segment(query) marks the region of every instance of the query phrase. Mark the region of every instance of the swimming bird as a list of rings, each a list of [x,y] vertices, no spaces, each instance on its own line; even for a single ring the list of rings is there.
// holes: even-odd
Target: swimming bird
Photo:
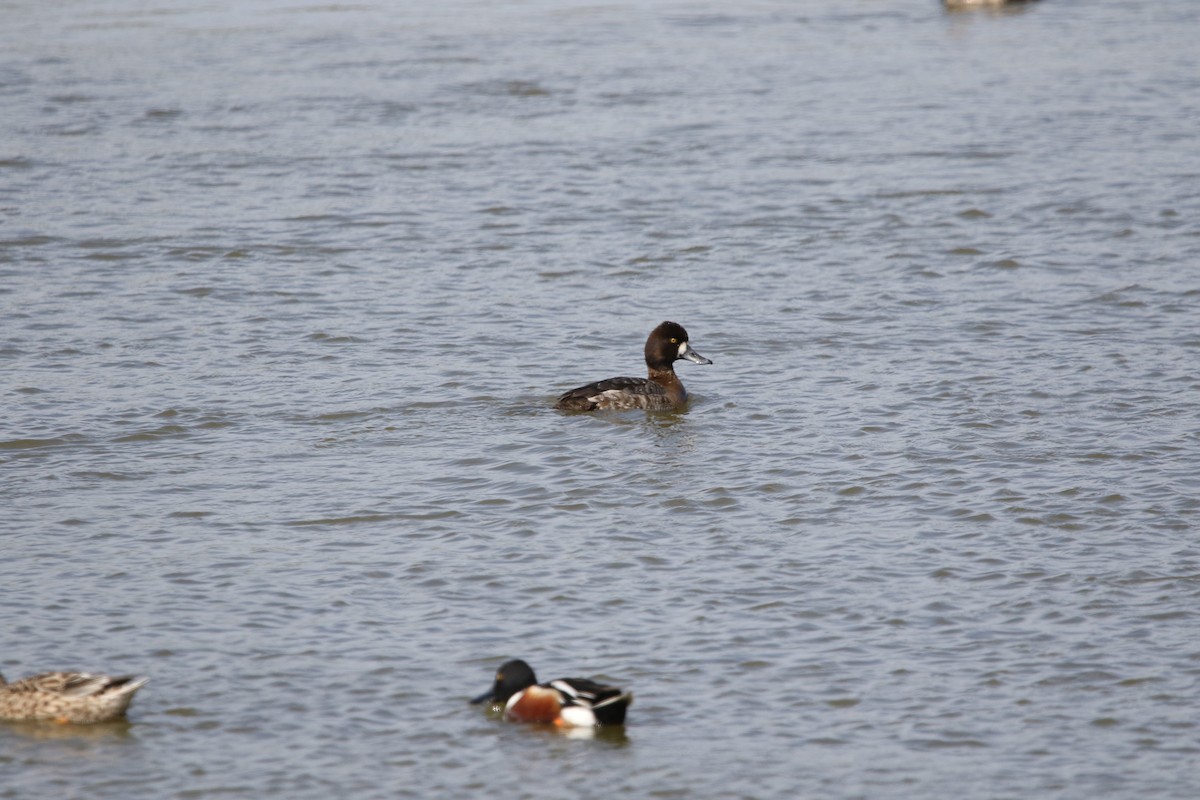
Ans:
[[[646,342],[644,352],[649,378],[619,377],[603,380],[568,391],[558,399],[555,409],[574,411],[648,409],[655,410],[678,409],[686,403],[687,393],[673,369],[673,362],[682,359],[699,364],[713,364],[711,360],[700,355],[691,347],[686,330],[676,322],[664,321],[651,332]]]
[[[986,7],[995,8],[1005,6],[1017,6],[1033,0],[942,0],[945,7],[951,10]]]
[[[124,715],[136,691],[147,682],[149,678],[129,675],[116,677],[84,672],[46,672],[8,684],[0,674],[0,719],[11,721],[51,720],[63,723],[85,724],[111,721]]]
[[[624,724],[627,709],[634,699],[632,693],[581,678],[563,678],[539,685],[534,672],[526,662],[518,659],[505,662],[496,673],[493,686],[485,693],[471,700],[472,705],[487,701],[504,706],[504,717],[511,721],[549,723],[564,727],[611,726]]]

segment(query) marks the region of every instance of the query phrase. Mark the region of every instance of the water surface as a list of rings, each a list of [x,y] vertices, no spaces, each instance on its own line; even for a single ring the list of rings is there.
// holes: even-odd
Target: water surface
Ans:
[[[1044,1],[1011,13],[947,13],[933,0],[719,3],[206,4],[14,3],[0,32],[0,585],[5,675],[78,667],[150,674],[126,724],[79,730],[0,725],[0,797],[323,798],[521,796],[796,797],[1194,797],[1197,759],[1200,417],[1197,412],[1200,10],[1190,4]],[[495,721],[467,704],[504,659],[520,656],[547,678],[581,673],[633,689],[627,730],[585,741]],[[644,336],[664,318],[681,322],[712,366],[679,365],[693,402],[681,413],[565,415],[550,408],[558,392],[610,375],[640,374]]]

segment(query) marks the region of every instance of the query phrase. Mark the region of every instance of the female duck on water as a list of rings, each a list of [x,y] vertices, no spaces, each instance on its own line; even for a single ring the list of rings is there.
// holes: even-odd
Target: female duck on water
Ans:
[[[147,682],[148,678],[129,675],[117,677],[81,672],[47,672],[8,684],[0,675],[0,719],[11,721],[25,721],[44,720],[64,723],[85,724],[112,721],[123,716],[137,690]]]
[[[690,345],[686,330],[676,322],[664,321],[651,332],[645,344],[645,358],[649,378],[618,377],[599,381],[570,391],[562,395],[555,405],[556,409],[574,411],[648,409],[655,410],[680,409],[686,404],[687,394],[672,365],[677,360],[683,359],[699,364],[711,364],[712,361],[698,354]]]

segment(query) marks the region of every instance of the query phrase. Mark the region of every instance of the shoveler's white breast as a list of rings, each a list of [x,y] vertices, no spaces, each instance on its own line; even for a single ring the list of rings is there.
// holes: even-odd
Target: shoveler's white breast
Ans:
[[[562,708],[559,714],[559,719],[563,725],[578,727],[588,727],[595,726],[597,722],[595,715],[591,708],[580,705],[570,705]]]

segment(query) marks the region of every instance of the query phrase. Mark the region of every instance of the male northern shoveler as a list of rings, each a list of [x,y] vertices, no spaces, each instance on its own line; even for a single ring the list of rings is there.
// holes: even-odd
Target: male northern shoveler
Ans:
[[[8,684],[0,674],[0,719],[11,721],[51,720],[63,723],[85,724],[111,721],[123,716],[136,691],[147,682],[148,678],[130,675],[116,677],[100,674],[77,672],[47,672]]]
[[[586,679],[576,678],[557,679],[544,684],[538,684],[534,670],[523,660],[511,660],[502,665],[496,674],[493,686],[487,692],[469,701],[475,705],[489,700],[494,704],[503,705],[505,718],[512,721],[550,723],[563,726],[623,725],[627,709],[633,699],[632,693]]]
[[[649,378],[617,377],[603,380],[568,391],[558,399],[555,408],[570,411],[615,410],[645,409],[658,410],[680,409],[686,404],[687,394],[673,367],[674,362],[681,359],[700,364],[712,364],[711,360],[704,357],[691,348],[686,330],[676,322],[664,321],[651,332],[645,344],[644,353]]]

